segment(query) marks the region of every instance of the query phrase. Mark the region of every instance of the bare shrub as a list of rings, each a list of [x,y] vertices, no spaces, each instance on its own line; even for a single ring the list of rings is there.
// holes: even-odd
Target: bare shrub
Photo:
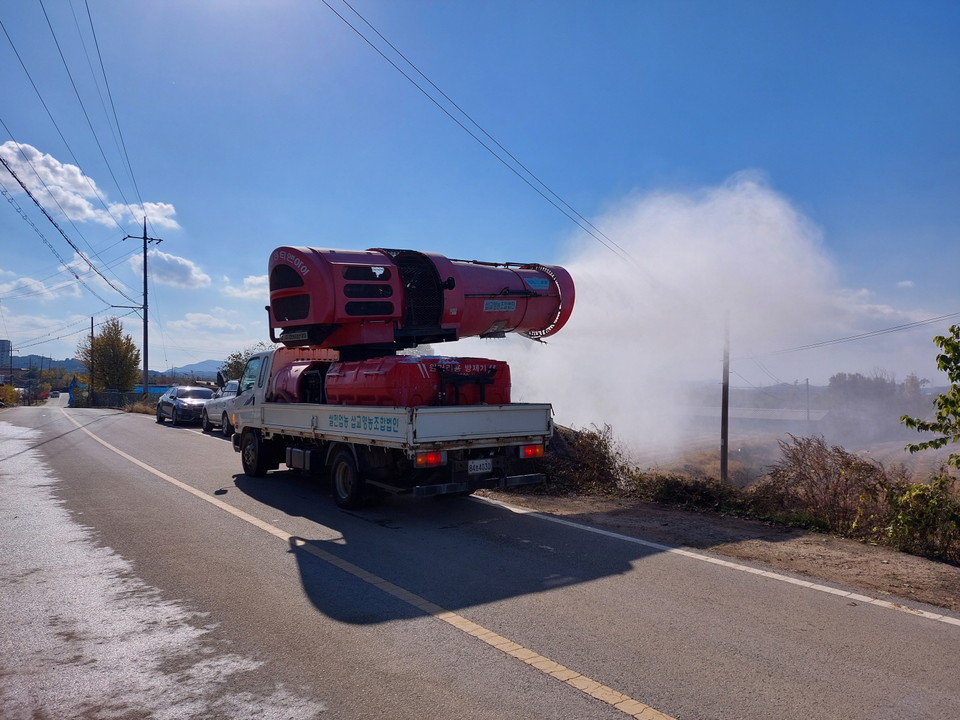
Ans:
[[[742,494],[735,488],[708,477],[690,477],[682,473],[640,472],[627,458],[613,436],[611,427],[606,425],[601,428],[577,429],[558,427],[539,469],[547,474],[547,483],[543,491],[550,493],[573,493],[633,498],[697,509],[730,510],[743,508]]]
[[[840,535],[884,543],[906,552],[960,562],[960,497],[955,480],[944,471],[928,483],[908,483],[904,467],[885,468],[881,463],[854,455],[841,447],[827,445],[822,437],[795,438],[780,442],[781,457],[760,481],[744,490],[700,474],[642,472],[626,459],[608,426],[583,429],[558,428],[537,470],[547,474],[547,482],[539,491],[546,493],[614,496],[663,503],[691,509],[737,513],[832,532]]]
[[[157,404],[156,401],[141,400],[129,405],[125,408],[128,412],[151,415],[155,413]]]
[[[728,512],[741,512],[745,505],[742,492],[733,486],[708,477],[700,478],[671,474],[655,474],[642,475],[637,481],[635,487],[639,496],[659,503],[673,505],[693,509],[712,510]]]
[[[886,479],[886,472],[880,463],[859,457],[838,446],[828,447],[822,437],[799,438],[791,435],[789,441],[779,441],[782,459],[771,468],[766,477],[750,489],[751,505],[756,513],[794,523],[847,535],[855,534],[864,511],[874,515],[878,508],[864,506],[876,504],[877,490]]]
[[[539,470],[547,474],[547,492],[597,494],[616,494],[623,489],[633,472],[615,440],[610,425],[604,425],[601,429],[595,426],[579,430],[558,426],[544,458],[539,463]]]

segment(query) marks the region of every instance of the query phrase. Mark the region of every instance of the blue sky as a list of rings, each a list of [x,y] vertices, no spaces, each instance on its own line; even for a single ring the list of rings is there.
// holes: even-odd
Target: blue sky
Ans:
[[[778,380],[824,382],[835,372],[917,373],[938,382],[931,339],[960,317],[960,288],[953,274],[960,261],[960,5],[954,2],[564,1],[354,0],[352,9],[340,0],[165,0],[44,0],[0,5],[0,151],[70,239],[111,282],[140,302],[140,245],[135,239],[146,206],[149,235],[164,239],[150,254],[150,366],[156,370],[224,356],[267,338],[265,272],[270,249],[285,244],[348,248],[401,247],[472,259],[553,263],[569,266],[579,284],[575,320],[558,336],[553,353],[532,360],[567,374],[574,359],[604,353],[662,357],[642,372],[649,379],[681,366],[687,379],[710,379],[718,371],[720,310],[730,315],[735,384],[761,386]],[[88,323],[130,311],[107,306],[132,304],[93,272],[5,170],[0,166],[0,337],[12,339],[15,353],[70,357]],[[482,133],[382,40],[388,41],[552,191],[623,249],[622,258],[579,228],[465,131],[334,13],[335,9],[481,139]],[[777,352],[937,318],[945,319],[872,338],[785,353]],[[130,314],[124,327],[140,344],[141,320]],[[65,263],[86,279],[78,285]],[[702,362],[675,362],[699,353]]]

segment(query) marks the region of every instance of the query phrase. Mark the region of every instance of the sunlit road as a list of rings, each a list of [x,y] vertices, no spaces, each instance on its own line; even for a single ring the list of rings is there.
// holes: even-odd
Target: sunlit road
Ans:
[[[49,406],[0,410],[0,717],[9,720],[36,718],[328,718],[493,719],[737,718],[948,719],[960,717],[960,623],[935,608],[912,605],[926,616],[875,603],[847,588],[810,588],[692,553],[684,554],[468,498],[422,501],[390,499],[374,509],[341,512],[318,481],[288,472],[247,479],[228,440],[191,428],[156,424],[151,416]]]

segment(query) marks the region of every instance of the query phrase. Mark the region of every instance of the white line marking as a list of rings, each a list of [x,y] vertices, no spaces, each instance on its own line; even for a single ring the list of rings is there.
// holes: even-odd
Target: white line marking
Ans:
[[[547,658],[459,615],[366,570],[324,550],[313,543],[291,534],[187,484],[137,459],[102,439],[75,420],[61,408],[68,420],[96,442],[151,474],[273,535],[288,544],[294,545],[388,594],[465,633],[565,684],[601,701],[638,720],[675,720],[656,709]],[[319,528],[335,533],[332,529],[315,523]]]
[[[879,599],[797,578],[705,555],[682,548],[654,542],[578,523],[555,516],[514,505],[503,501],[480,497],[472,497],[474,501],[497,505],[517,514],[521,514],[654,549],[659,551],[683,556],[692,559],[798,586],[819,592],[843,597],[853,601],[898,611],[911,615],[960,627],[960,619],[953,617],[909,607],[895,602]]]

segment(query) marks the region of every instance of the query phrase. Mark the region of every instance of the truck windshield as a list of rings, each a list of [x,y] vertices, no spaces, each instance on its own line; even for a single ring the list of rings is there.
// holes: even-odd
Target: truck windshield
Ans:
[[[238,393],[241,393],[253,387],[256,382],[262,359],[259,355],[249,359],[246,365],[238,387]]]

